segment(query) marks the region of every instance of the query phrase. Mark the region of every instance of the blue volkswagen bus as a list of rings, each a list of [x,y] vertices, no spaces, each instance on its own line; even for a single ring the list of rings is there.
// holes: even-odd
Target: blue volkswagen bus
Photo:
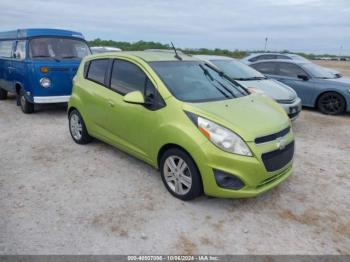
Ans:
[[[30,113],[34,112],[34,105],[45,103],[59,103],[68,102],[72,88],[72,80],[78,68],[81,59],[85,56],[91,54],[91,52],[82,34],[77,32],[55,29],[21,29],[13,31],[0,32],[0,100],[6,99],[8,92],[16,94],[17,98],[17,105],[19,105],[24,113]]]

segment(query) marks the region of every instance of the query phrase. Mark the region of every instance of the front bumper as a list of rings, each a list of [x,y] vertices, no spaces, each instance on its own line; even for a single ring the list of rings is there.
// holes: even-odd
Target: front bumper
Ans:
[[[287,104],[283,103],[279,103],[279,105],[283,107],[284,111],[286,111],[287,114],[290,119],[293,120],[297,119],[300,113],[302,108],[301,100],[298,96],[297,98],[293,103]]]
[[[301,99],[298,97],[294,102],[289,104],[285,103],[279,103],[283,108],[284,109],[291,120],[295,120],[299,115],[302,109],[302,106]]]
[[[53,103],[65,103],[69,101],[70,97],[71,96],[34,96],[33,98],[33,102],[38,104]]]
[[[201,174],[205,195],[228,198],[242,198],[253,197],[263,193],[275,187],[283,181],[293,173],[292,162],[293,164],[293,159],[280,169],[273,172],[268,172],[266,169],[261,157],[264,153],[276,150],[276,141],[274,141],[258,145],[253,142],[247,143],[254,155],[253,157],[242,156],[225,152],[217,148],[209,140],[207,143],[203,144],[193,157],[195,160]],[[239,190],[227,189],[218,186],[214,174],[214,169],[219,170],[237,177],[244,182],[245,186]],[[292,143],[295,139],[291,131],[285,138],[288,144]]]

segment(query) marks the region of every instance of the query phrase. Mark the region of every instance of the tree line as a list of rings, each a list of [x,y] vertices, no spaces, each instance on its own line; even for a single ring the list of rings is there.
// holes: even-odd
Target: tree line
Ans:
[[[171,45],[157,42],[149,41],[143,41],[131,42],[108,40],[103,40],[98,38],[87,42],[92,46],[103,46],[116,47],[121,49],[124,51],[142,51],[148,49],[171,49]],[[217,48],[213,49],[201,48],[196,49],[192,48],[187,48],[183,49],[178,49],[187,54],[219,55],[227,56],[240,59],[252,53],[261,52],[265,52],[262,50],[255,50],[251,51],[237,50],[239,49],[233,50],[223,49]],[[321,56],[324,57],[335,57],[337,56],[327,54],[321,55],[310,54],[304,53],[296,53],[308,59],[314,59]],[[272,51],[275,52],[289,53],[289,50]]]

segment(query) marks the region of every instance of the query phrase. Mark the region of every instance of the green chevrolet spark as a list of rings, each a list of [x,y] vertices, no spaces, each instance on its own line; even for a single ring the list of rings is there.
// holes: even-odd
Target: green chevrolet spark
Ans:
[[[74,141],[79,144],[86,144],[94,137],[118,148],[142,160],[160,170],[164,185],[173,196],[183,200],[190,200],[202,194],[219,197],[230,197],[239,198],[256,196],[276,186],[291,174],[294,151],[294,137],[289,118],[281,107],[271,99],[251,93],[216,68],[197,59],[183,54],[175,56],[173,52],[146,51],[142,52],[129,52],[107,53],[89,56],[83,60],[74,79],[74,85],[68,108],[70,133]]]

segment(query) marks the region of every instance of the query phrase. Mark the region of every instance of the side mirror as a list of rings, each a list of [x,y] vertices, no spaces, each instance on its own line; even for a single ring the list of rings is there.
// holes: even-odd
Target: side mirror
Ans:
[[[145,100],[143,94],[139,91],[134,91],[127,94],[123,97],[123,101],[128,102],[126,103],[139,104],[145,104]]]
[[[296,76],[300,79],[302,79],[304,81],[310,80],[308,79],[310,78],[306,75],[300,75]]]

